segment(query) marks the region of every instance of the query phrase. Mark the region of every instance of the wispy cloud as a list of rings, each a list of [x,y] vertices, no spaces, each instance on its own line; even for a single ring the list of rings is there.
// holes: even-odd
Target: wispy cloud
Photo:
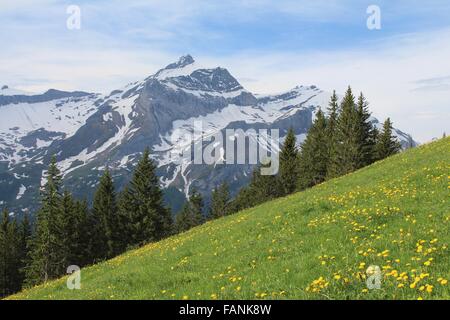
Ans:
[[[450,90],[436,90],[450,83],[448,77],[442,77],[441,74],[450,74],[450,65],[447,61],[450,54],[450,29],[437,31],[404,35],[373,43],[367,43],[358,47],[324,52],[320,51],[301,54],[276,52],[258,54],[254,52],[227,58],[225,64],[242,77],[250,75],[260,81],[247,82],[243,81],[248,88],[257,92],[278,92],[302,84],[314,84],[327,90],[336,89],[342,93],[350,83],[356,91],[363,91],[369,98],[374,115],[381,119],[391,116],[398,127],[414,134],[419,141],[426,141],[436,136],[441,136],[443,131],[449,131],[448,126],[450,122]],[[415,90],[418,86],[429,90]],[[418,82],[410,79],[423,79]]]
[[[413,91],[450,91],[450,76],[446,76],[442,77],[437,77],[425,79],[422,79],[414,82],[418,87],[414,88]]]

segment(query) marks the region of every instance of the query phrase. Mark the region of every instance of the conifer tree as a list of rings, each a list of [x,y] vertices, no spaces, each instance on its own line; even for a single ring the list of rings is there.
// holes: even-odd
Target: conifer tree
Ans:
[[[328,176],[331,178],[340,176],[351,172],[359,168],[360,162],[359,124],[355,100],[354,96],[350,87],[349,87],[341,104],[341,111],[338,120],[336,134],[336,147],[332,150],[333,152],[328,170]]]
[[[359,156],[358,162],[359,160],[358,168],[361,168],[373,163],[375,155],[375,144],[376,144],[374,128],[370,120],[371,115],[368,109],[368,103],[362,92],[358,99],[357,108],[358,132]]]
[[[393,129],[391,121],[389,117],[384,123],[382,132],[378,136],[378,140],[376,146],[376,154],[378,161],[386,158],[397,153],[401,150],[401,146],[397,139],[393,136],[392,129]]]
[[[189,230],[196,225],[193,223],[189,204],[188,202],[183,205],[183,206],[180,212],[176,215],[174,228],[176,233],[182,233]]]
[[[196,225],[200,225],[200,224],[204,223],[205,218],[203,212],[204,204],[202,195],[200,194],[198,190],[194,187],[191,194],[189,201],[191,204],[192,214]]]
[[[21,288],[25,280],[25,267],[29,262],[28,258],[29,252],[29,244],[32,238],[32,227],[27,212],[23,218],[19,230],[19,240],[18,244],[19,258],[20,284]]]
[[[298,161],[298,150],[296,144],[296,137],[293,128],[290,128],[286,137],[283,145],[280,152],[280,171],[279,176],[284,195],[287,195],[292,193],[296,190],[298,181],[299,174]]]
[[[154,163],[150,158],[149,148],[147,148],[144,153],[136,168],[131,181],[128,187],[124,189],[124,193],[121,197],[121,215],[127,220],[127,224],[126,228],[129,233],[130,241],[129,245],[134,246],[153,241],[157,241],[169,235],[172,228],[172,221],[170,211],[164,207],[163,200],[163,194],[159,184],[159,180],[156,174],[156,167]]]
[[[230,205],[231,212],[235,212],[249,208],[284,195],[284,189],[278,176],[274,175],[261,175],[261,168],[264,167],[268,168],[271,167],[271,163],[266,164],[262,164],[254,169],[251,181],[249,185],[241,189],[236,197]]]
[[[93,224],[88,222],[88,211],[87,202],[75,200],[71,194],[66,190],[63,195],[62,202],[65,219],[65,229],[64,231],[66,240],[67,252],[67,265],[75,265],[82,267],[91,262],[91,253],[89,250],[89,242],[95,234],[94,232],[90,232],[89,226]]]
[[[4,209],[0,222],[0,297],[15,293],[21,289],[21,276],[20,269],[21,265],[19,248],[20,236],[16,221],[10,219],[8,211]]]
[[[300,157],[300,170],[299,185],[300,189],[308,188],[325,181],[327,173],[328,157],[329,156],[327,126],[325,117],[322,111],[320,110],[316,113],[316,118],[308,133],[307,137],[301,148]]]
[[[5,246],[6,242],[6,235],[4,231],[5,215],[5,211],[6,213],[6,219],[7,217],[8,219],[6,210],[3,210],[0,217],[0,298],[6,296],[7,292],[7,270],[6,266],[7,256],[7,250]]]
[[[225,182],[218,187],[214,189],[212,193],[211,200],[209,215],[209,219],[216,219],[228,215],[230,212],[230,194],[228,184]]]
[[[92,247],[96,250],[95,256],[99,259],[103,259],[110,258],[116,255],[121,251],[120,240],[119,219],[115,188],[111,175],[108,168],[100,180],[99,186],[94,196],[92,212],[93,224],[95,231],[92,239],[94,244]]]
[[[30,255],[30,264],[25,268],[26,276],[26,283],[29,285],[34,285],[59,276],[65,273],[67,266],[67,243],[64,238],[65,234],[65,220],[63,216],[61,193],[60,194],[61,184],[61,176],[56,164],[56,159],[53,157],[46,175],[47,181],[42,191],[42,202],[41,207],[37,214],[36,229],[35,234],[31,242]]]
[[[118,214],[119,225],[122,232],[120,247],[125,250],[131,247],[135,247],[132,232],[132,217],[131,212],[136,212],[138,203],[135,200],[135,196],[130,189],[130,185],[126,185],[123,189],[118,196]]]
[[[58,238],[62,240],[61,247],[61,253],[65,258],[66,263],[66,267],[75,263],[74,261],[70,261],[71,249],[74,244],[73,242],[78,239],[73,239],[77,231],[75,226],[73,224],[73,217],[75,213],[75,201],[72,195],[68,190],[64,190],[61,196],[61,215],[60,213],[61,220],[60,224],[61,230],[61,235],[58,234]]]
[[[76,229],[76,231],[72,233],[72,245],[70,249],[70,261],[74,261],[76,263],[70,263],[82,267],[93,263],[96,257],[94,255],[95,249],[94,251],[92,240],[94,237],[95,230],[93,222],[90,215],[87,200],[80,201],[76,199],[75,203],[74,214],[72,220],[72,228]]]
[[[183,208],[176,218],[176,223],[175,228],[178,233],[184,232],[203,223],[204,222],[203,209],[203,200],[201,195],[195,188],[192,192],[190,197],[183,207]]]
[[[11,289],[10,271],[11,251],[9,235],[9,215],[6,209],[4,209],[0,218],[0,297],[3,297],[11,293]]]
[[[253,206],[256,205],[257,202],[255,198],[255,195],[250,187],[251,186],[246,186],[242,188],[241,188],[235,198],[231,201],[230,206],[230,214],[235,213]]]
[[[330,100],[328,110],[328,114],[326,128],[328,152],[327,161],[327,168],[330,164],[331,158],[334,152],[335,148],[337,148],[336,135],[339,113],[338,97],[335,90],[334,90]]]

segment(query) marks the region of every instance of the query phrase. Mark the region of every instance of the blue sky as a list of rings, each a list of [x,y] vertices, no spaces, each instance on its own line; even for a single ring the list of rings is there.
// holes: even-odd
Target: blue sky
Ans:
[[[313,1],[293,0],[229,0],[225,1],[203,0],[128,0],[65,1],[59,0],[0,0],[0,37],[2,45],[0,52],[0,83],[31,91],[41,91],[48,88],[93,90],[107,92],[125,84],[145,77],[184,54],[189,53],[206,66],[223,66],[228,68],[246,88],[254,92],[261,93],[279,92],[300,84],[315,84],[325,90],[343,91],[348,84],[365,92],[372,104],[375,116],[382,119],[391,115],[397,127],[411,133],[421,141],[426,141],[450,128],[450,1],[444,0],[419,1],[415,0],[382,1],[348,0],[317,0]],[[78,5],[81,9],[81,30],[66,29],[67,5]],[[366,26],[367,15],[366,10],[369,5],[378,5],[381,10],[381,30],[371,31]]]

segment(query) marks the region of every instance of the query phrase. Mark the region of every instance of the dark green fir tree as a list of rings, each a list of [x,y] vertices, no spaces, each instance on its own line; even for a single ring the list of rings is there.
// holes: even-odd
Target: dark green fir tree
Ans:
[[[336,131],[336,141],[335,148],[333,148],[329,166],[328,167],[328,177],[333,178],[352,172],[359,168],[360,163],[359,123],[356,105],[355,98],[350,87],[349,87],[341,104],[341,111],[338,119]]]
[[[280,168],[279,177],[283,193],[286,195],[293,193],[297,187],[299,174],[298,161],[299,156],[298,151],[296,144],[296,137],[293,128],[290,128],[281,149],[279,157],[280,161]]]
[[[99,185],[94,196],[92,212],[92,216],[94,232],[92,239],[93,243],[92,248],[95,250],[94,255],[97,259],[105,259],[113,257],[121,252],[120,227],[120,222],[114,184],[109,170],[107,169],[100,180]]]
[[[370,120],[371,114],[369,111],[368,106],[369,105],[362,92],[358,98],[357,109],[358,128],[359,158],[359,163],[358,168],[364,167],[374,162],[375,158],[376,133],[372,124]]]
[[[68,263],[67,258],[68,252],[66,239],[64,239],[66,226],[62,202],[61,189],[61,175],[56,163],[55,157],[53,157],[46,175],[47,181],[42,191],[41,207],[37,214],[36,225],[36,230],[31,242],[29,256],[29,265],[25,268],[27,285],[35,285],[65,274]]]
[[[304,189],[314,186],[325,181],[327,174],[327,168],[329,160],[328,138],[327,131],[326,119],[321,109],[316,113],[316,118],[312,126],[309,131],[306,139],[302,145],[300,156],[300,165],[299,188]]]
[[[128,246],[134,246],[160,240],[170,234],[172,230],[172,220],[170,211],[164,206],[163,199],[163,194],[159,184],[159,180],[156,174],[156,167],[154,163],[150,158],[150,154],[149,149],[146,149],[134,172],[131,182],[124,190],[121,199],[120,207],[121,213],[121,218],[127,222],[125,227],[129,240]]]
[[[377,160],[381,160],[400,152],[401,146],[396,137],[394,137],[392,130],[393,129],[391,121],[389,117],[383,124],[383,129],[378,136],[378,140],[376,146],[376,152]]]
[[[327,157],[328,161],[327,167],[329,166],[331,159],[332,154],[335,152],[335,148],[337,148],[336,134],[339,114],[340,110],[339,111],[338,96],[334,90],[329,103],[328,114],[326,128],[327,139],[328,155]]]
[[[229,188],[227,183],[225,182],[218,187],[213,190],[211,197],[211,201],[209,213],[209,219],[216,219],[228,215],[230,212],[230,193]]]
[[[22,276],[20,271],[21,267],[20,238],[20,232],[15,220],[11,219],[7,210],[3,210],[2,215],[0,218],[0,297],[9,295],[18,291],[21,289]]]
[[[176,218],[175,228],[178,233],[184,232],[192,228],[202,224],[205,221],[203,213],[203,199],[200,193],[194,188],[188,200],[183,207],[183,208]]]

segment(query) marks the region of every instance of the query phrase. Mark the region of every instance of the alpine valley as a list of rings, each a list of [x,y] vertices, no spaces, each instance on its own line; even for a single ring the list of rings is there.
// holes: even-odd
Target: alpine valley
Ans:
[[[207,197],[212,189],[226,180],[233,195],[250,180],[254,165],[195,165],[181,157],[182,151],[189,146],[183,139],[183,133],[193,133],[195,121],[202,121],[204,136],[210,136],[228,129],[279,129],[281,137],[285,136],[289,128],[293,126],[299,142],[303,141],[319,108],[326,110],[331,93],[323,91],[315,86],[301,86],[277,95],[256,95],[248,91],[224,68],[203,68],[188,54],[144,80],[131,83],[106,95],[84,92],[65,92],[52,89],[42,94],[27,93],[4,86],[0,88],[0,207],[6,207],[14,214],[20,216],[25,212],[34,213],[39,204],[39,190],[51,157],[55,155],[64,176],[64,184],[77,198],[90,200],[105,168],[110,168],[119,189],[127,182],[136,163],[145,148],[149,147],[153,158],[157,164],[161,183],[165,190],[166,200],[174,212],[179,210],[193,186]],[[404,148],[416,145],[411,136],[395,128],[395,133]],[[381,128],[380,122],[372,117],[372,123]]]

